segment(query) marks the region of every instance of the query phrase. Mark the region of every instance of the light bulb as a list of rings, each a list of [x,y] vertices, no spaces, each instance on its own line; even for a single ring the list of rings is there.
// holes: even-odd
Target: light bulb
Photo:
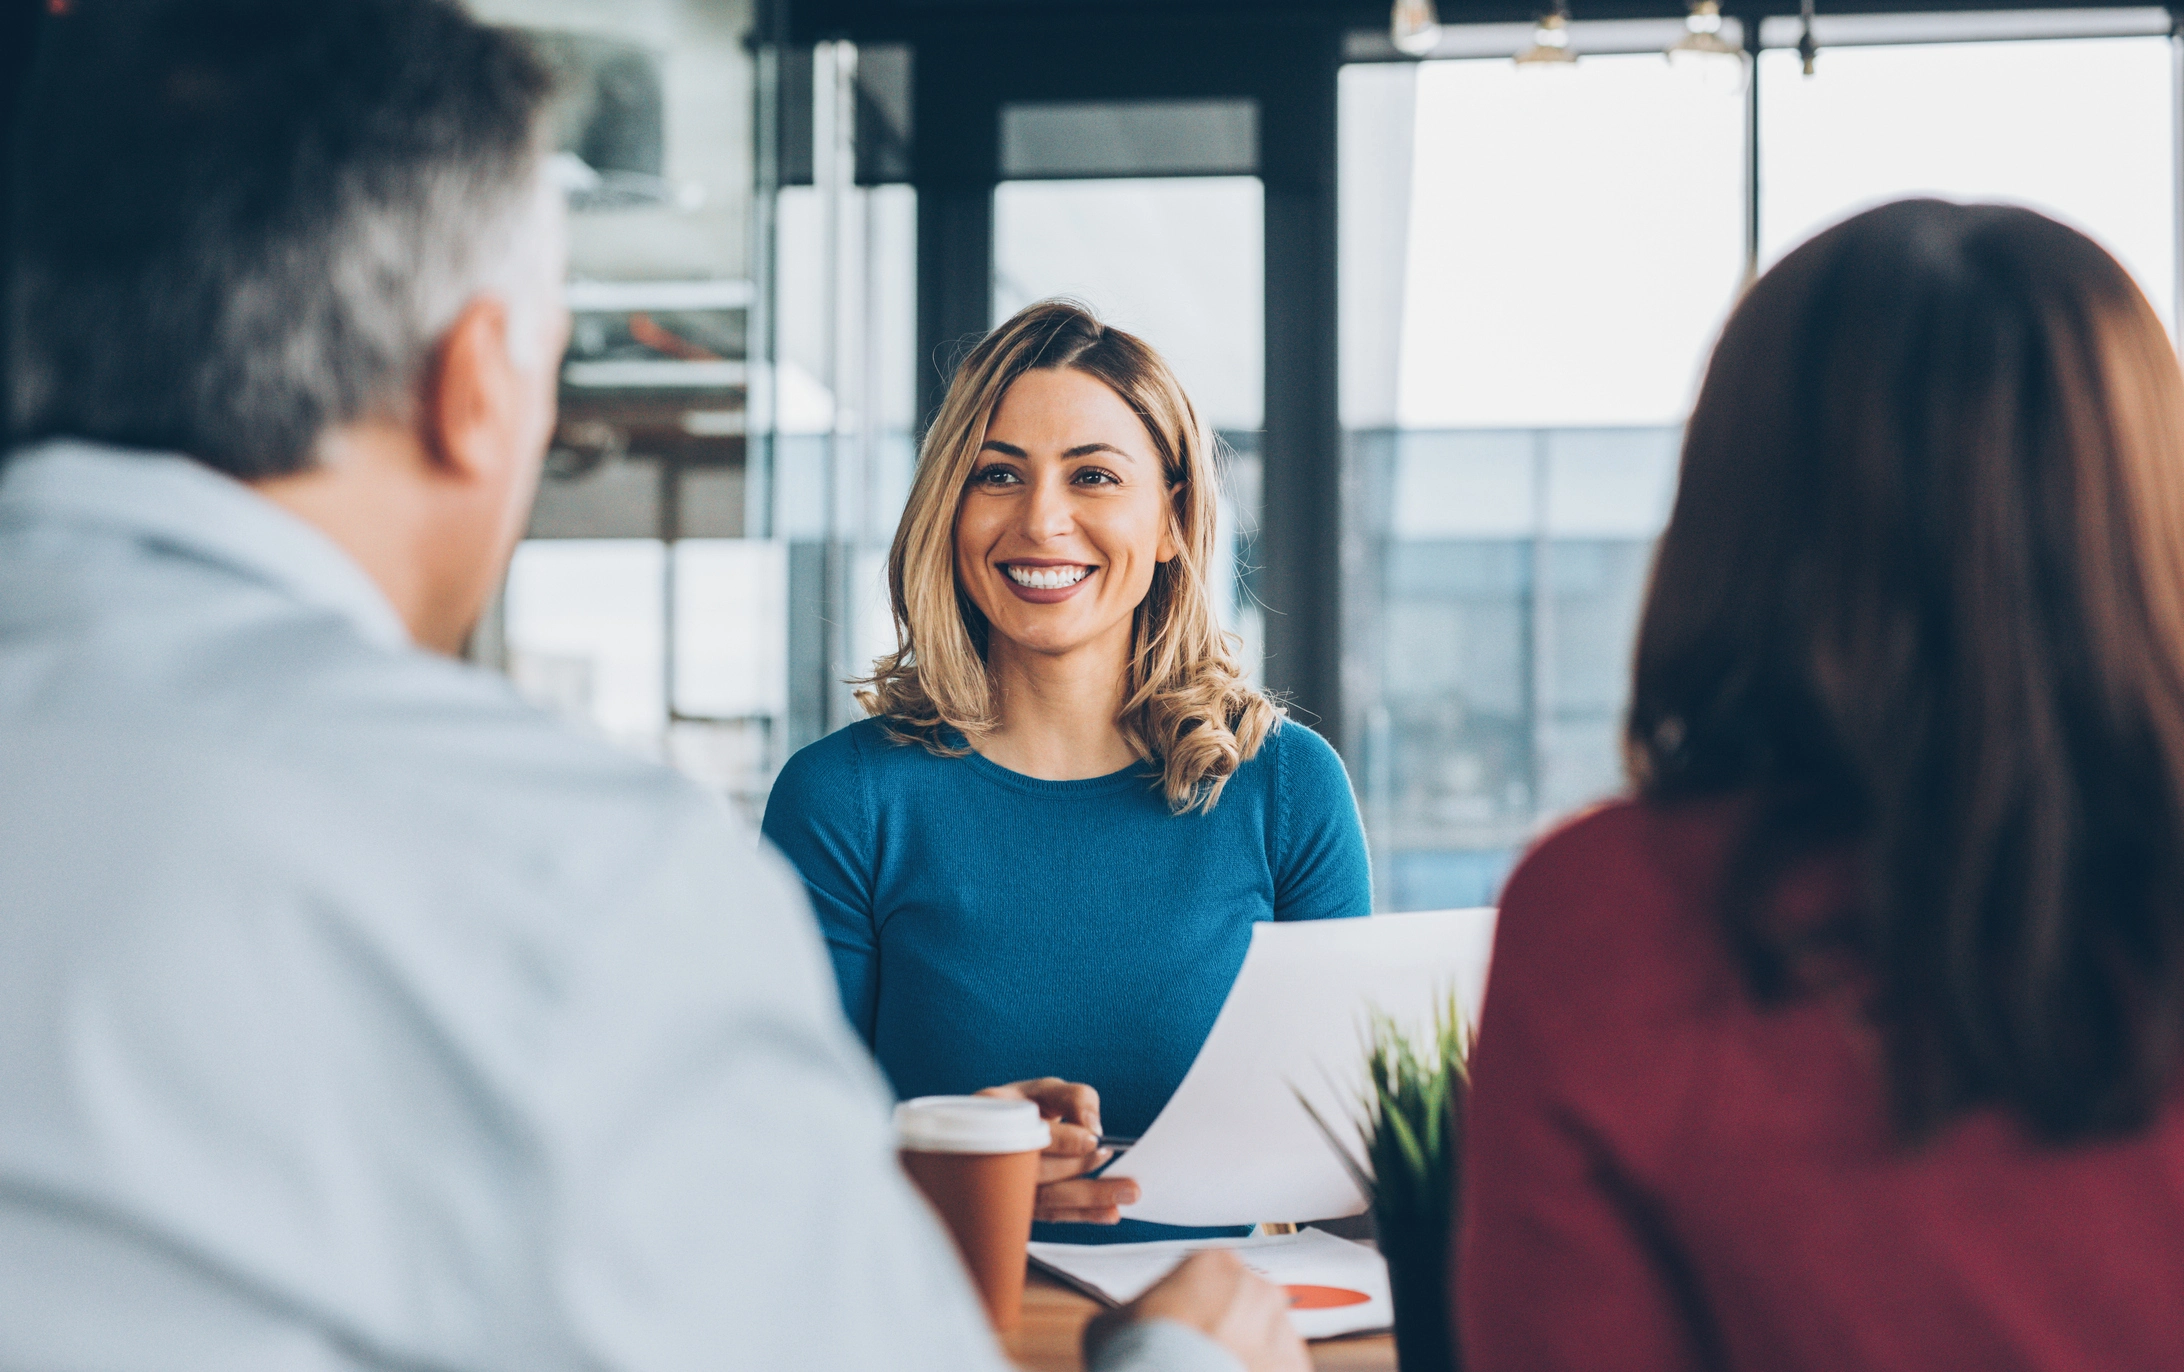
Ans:
[[[1535,29],[1533,45],[1516,55],[1514,61],[1521,67],[1537,70],[1549,70],[1567,66],[1576,62],[1576,55],[1569,50],[1568,18],[1566,14],[1559,10],[1541,16]]]
[[[1672,68],[1690,74],[1710,89],[1732,95],[1743,88],[1745,54],[1721,36],[1722,21],[1717,0],[1693,0],[1686,21],[1687,32],[1667,49],[1665,55]]]
[[[1429,56],[1439,43],[1441,30],[1433,0],[1395,0],[1391,17],[1391,39],[1397,50],[1407,56],[1420,57]]]

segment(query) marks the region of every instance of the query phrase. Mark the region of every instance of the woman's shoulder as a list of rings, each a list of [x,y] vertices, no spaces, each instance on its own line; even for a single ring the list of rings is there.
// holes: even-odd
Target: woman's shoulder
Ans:
[[[781,779],[802,782],[826,782],[853,777],[862,780],[905,768],[952,760],[936,755],[921,743],[896,732],[884,717],[869,717],[844,726],[797,750],[782,768]]]
[[[867,719],[844,726],[798,749],[784,764],[775,785],[821,783],[856,773],[879,720]]]
[[[1254,755],[1245,765],[1325,767],[1329,764],[1340,767],[1339,758],[1331,744],[1321,735],[1296,719],[1277,711]]]
[[[1532,900],[1561,908],[1626,903],[1636,889],[1685,899],[1699,893],[1693,890],[1724,858],[1742,807],[1733,800],[1664,805],[1626,797],[1601,801],[1559,821],[1529,847],[1508,879],[1504,900]]]
[[[1346,799],[1350,789],[1344,764],[1331,744],[1313,729],[1286,715],[1277,715],[1254,756],[1240,767],[1262,773],[1267,785],[1277,787],[1284,798],[1338,793]]]
[[[1495,966],[1517,973],[1535,961],[1568,989],[1576,983],[1626,984],[1643,969],[1679,969],[1673,980],[1711,980],[1726,956],[1714,917],[1714,897],[1743,806],[1734,798],[1665,806],[1626,798],[1598,804],[1560,823],[1530,847],[1505,884]]]
[[[941,762],[920,745],[902,743],[881,718],[868,718],[840,728],[794,752],[776,777],[767,804],[767,828],[798,814],[845,813],[848,806],[862,813],[876,788],[888,787],[894,774],[906,766],[916,766],[920,758]]]

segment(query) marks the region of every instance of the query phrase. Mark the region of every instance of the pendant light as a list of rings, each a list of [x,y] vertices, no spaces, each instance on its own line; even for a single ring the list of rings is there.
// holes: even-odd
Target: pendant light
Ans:
[[[1514,61],[1520,68],[1532,70],[1566,69],[1576,61],[1576,54],[1570,50],[1569,17],[1566,0],[1557,0],[1555,8],[1538,19],[1531,46],[1515,55]]]
[[[1430,55],[1440,41],[1441,29],[1433,0],[1395,0],[1391,17],[1391,40],[1396,49],[1407,56],[1422,57]]]
[[[1686,33],[1666,49],[1665,55],[1672,68],[1693,74],[1710,87],[1733,93],[1743,88],[1745,55],[1742,49],[1729,43],[1721,34],[1722,22],[1718,0],[1691,0],[1686,22]]]

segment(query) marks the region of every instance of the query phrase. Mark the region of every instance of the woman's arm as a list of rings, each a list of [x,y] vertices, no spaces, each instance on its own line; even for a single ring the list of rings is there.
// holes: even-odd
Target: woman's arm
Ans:
[[[1346,772],[1336,752],[1316,733],[1295,721],[1283,720],[1263,746],[1273,752],[1269,809],[1274,882],[1274,919],[1283,921],[1363,916],[1372,913],[1372,885],[1366,842]]]
[[[783,853],[802,878],[829,951],[844,1011],[868,1050],[873,1049],[880,968],[872,876],[875,841],[875,820],[853,729],[844,729],[797,752],[783,768],[770,792],[761,833]]]
[[[1617,921],[1643,917],[1633,896],[1615,842],[1601,843],[1599,823],[1585,820],[1547,841],[1521,865],[1502,897],[1490,989],[1473,1064],[1457,1268],[1458,1326],[1467,1372],[1674,1372],[1717,1365],[1703,1346],[1698,1302],[1677,1248],[1610,1137],[1650,1136],[1682,1109],[1683,1093],[1664,1084],[1681,1078],[1671,1025],[1666,1044],[1643,1041],[1657,1026],[1623,1013],[1618,983],[1645,982],[1656,970],[1617,938]],[[1667,1068],[1657,1080],[1647,1064]]]

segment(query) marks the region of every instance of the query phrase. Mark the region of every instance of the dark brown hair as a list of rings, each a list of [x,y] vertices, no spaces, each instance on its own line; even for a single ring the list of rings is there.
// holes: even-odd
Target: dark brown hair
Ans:
[[[2184,1036],[2184,379],[2162,326],[2122,266],[2084,235],[2028,210],[1914,199],[1862,213],[1802,246],[1755,284],[1724,329],[1685,440],[1681,484],[1643,612],[1627,746],[1639,793],[1660,803],[1737,791],[1752,800],[1721,896],[1727,931],[1758,999],[1776,1003],[1810,989],[1809,931],[1781,928],[1769,900],[1787,866],[1846,844],[1863,859],[1863,891],[1823,935],[1848,952],[1868,983],[1899,1128],[1913,1139],[1974,1106],[2000,1106],[2052,1141],[2122,1133],[2142,1127],[2171,1091]]]

